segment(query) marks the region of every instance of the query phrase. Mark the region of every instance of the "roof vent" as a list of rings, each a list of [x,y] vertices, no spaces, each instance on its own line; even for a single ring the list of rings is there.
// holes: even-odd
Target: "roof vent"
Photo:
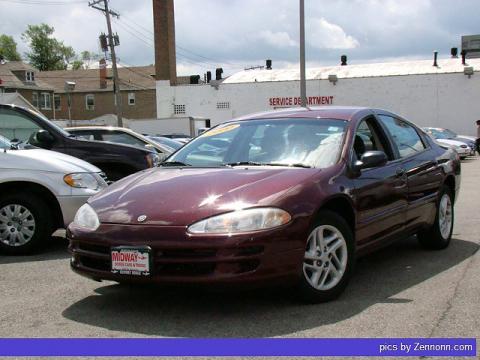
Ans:
[[[216,80],[221,80],[222,78],[223,69],[221,68],[217,68],[216,71]]]
[[[272,61],[271,59],[267,59],[266,62],[266,69],[268,70],[272,70]]]
[[[438,55],[438,51],[434,51],[434,61],[433,66],[438,67],[437,59]]]
[[[190,84],[199,84],[200,79],[200,75],[191,75],[190,78]]]
[[[346,66],[347,64],[347,56],[345,55],[341,55],[341,66]]]
[[[451,49],[451,54],[452,58],[458,58],[458,48],[454,47],[452,48]]]

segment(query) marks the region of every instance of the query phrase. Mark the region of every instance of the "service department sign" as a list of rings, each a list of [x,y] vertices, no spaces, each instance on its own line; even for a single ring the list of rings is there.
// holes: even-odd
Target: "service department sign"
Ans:
[[[298,106],[301,104],[301,97],[271,97],[268,101],[270,106],[276,108]],[[311,106],[314,105],[333,105],[334,96],[308,96],[307,99],[307,105]]]

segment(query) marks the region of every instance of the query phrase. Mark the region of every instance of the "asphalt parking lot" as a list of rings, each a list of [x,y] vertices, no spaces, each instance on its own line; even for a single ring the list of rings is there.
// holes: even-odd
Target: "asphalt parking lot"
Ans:
[[[0,257],[0,337],[284,337],[480,337],[480,239],[480,159],[469,159],[462,163],[462,187],[456,206],[454,238],[450,247],[443,251],[427,251],[420,248],[414,236],[360,260],[353,278],[345,293],[337,301],[316,305],[302,305],[285,296],[281,291],[257,291],[242,293],[217,293],[208,291],[172,289],[138,288],[107,282],[98,283],[81,277],[70,271],[66,240],[56,236],[50,248],[42,254],[28,257]]]

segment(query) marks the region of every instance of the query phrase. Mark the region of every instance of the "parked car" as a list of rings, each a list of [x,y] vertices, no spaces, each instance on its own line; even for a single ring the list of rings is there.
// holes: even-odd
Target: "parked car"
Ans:
[[[173,139],[180,142],[185,144],[192,140],[192,137],[188,135],[179,133],[176,133],[172,134],[161,134],[156,136],[164,137],[168,138]]]
[[[22,149],[17,147],[4,137],[0,136],[0,252],[10,254],[19,254],[30,253],[39,249],[49,241],[51,235],[56,229],[66,227],[73,219],[76,212],[87,200],[91,196],[107,186],[104,176],[98,168],[82,160],[61,153],[40,149]]]
[[[132,130],[127,128],[118,127],[92,126],[86,126],[82,127],[73,127],[65,128],[65,130],[79,138],[90,140],[102,141],[134,146],[141,148],[145,148],[156,151],[160,155],[160,159],[165,158],[173,152],[171,148],[164,146],[160,143],[153,141],[147,137]]]
[[[71,267],[77,273],[98,280],[106,279],[121,282],[135,282],[215,284],[291,284],[307,302],[330,301],[342,292],[352,274],[356,257],[393,241],[416,233],[421,244],[429,249],[444,249],[450,244],[454,219],[454,203],[460,187],[460,162],[454,150],[442,148],[412,123],[388,111],[349,107],[324,107],[308,109],[300,108],[250,115],[224,123],[192,140],[163,163],[161,168],[140,173],[118,182],[90,200],[78,212],[67,232],[72,254]]]
[[[424,127],[423,130],[440,142],[451,146],[457,150],[461,156],[465,156],[465,152],[466,153],[464,144],[468,146],[468,155],[474,156],[476,151],[475,138],[467,136],[462,136],[458,135],[454,132],[448,129],[427,127]]]
[[[114,181],[138,171],[157,166],[160,161],[159,156],[153,151],[125,145],[80,139],[69,133],[39,113],[17,106],[0,104],[0,134],[14,142],[28,143],[34,146],[67,154],[84,160],[96,166],[106,173],[108,179]]]
[[[184,145],[184,143],[168,138],[157,136],[147,136],[150,140],[159,144],[169,149],[172,154],[174,152]]]

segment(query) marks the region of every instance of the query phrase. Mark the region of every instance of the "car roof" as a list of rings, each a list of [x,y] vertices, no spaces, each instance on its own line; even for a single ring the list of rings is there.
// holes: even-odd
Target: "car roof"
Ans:
[[[71,130],[77,131],[75,130],[105,130],[109,131],[114,130],[124,131],[133,132],[131,129],[122,127],[107,126],[103,126],[99,125],[101,126],[86,126],[72,127],[68,127],[64,129],[68,131]]]
[[[302,107],[288,108],[277,110],[256,113],[243,116],[234,119],[231,121],[240,121],[258,119],[274,119],[295,118],[325,118],[349,121],[358,113],[368,110],[375,110],[366,107],[344,106],[317,106],[315,107]]]

